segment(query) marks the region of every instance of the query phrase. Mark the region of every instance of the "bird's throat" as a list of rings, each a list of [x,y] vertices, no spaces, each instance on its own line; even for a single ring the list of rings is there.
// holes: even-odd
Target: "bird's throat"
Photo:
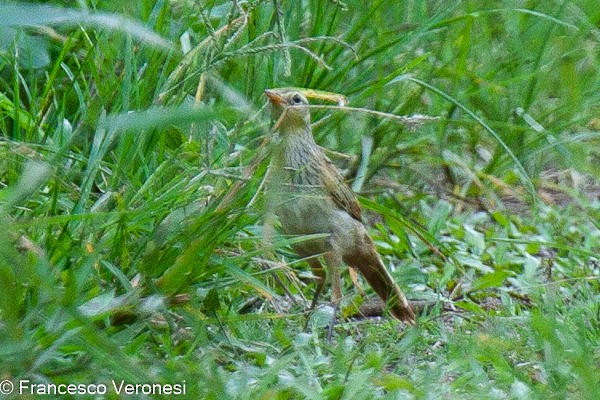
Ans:
[[[284,132],[280,132],[280,140],[275,148],[271,163],[272,178],[280,187],[283,192],[309,187],[315,188],[322,185],[322,176],[318,172],[319,167],[325,157],[320,148],[315,142],[309,126],[305,128],[293,131]]]
[[[283,152],[284,166],[292,168],[300,168],[313,161],[320,156],[321,151],[320,149],[314,140],[310,127],[303,127],[301,128],[286,132],[281,132],[281,138],[280,147]]]

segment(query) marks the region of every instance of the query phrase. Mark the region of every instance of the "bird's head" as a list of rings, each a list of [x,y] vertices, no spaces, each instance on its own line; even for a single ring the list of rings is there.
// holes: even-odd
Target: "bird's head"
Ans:
[[[310,121],[309,104],[305,96],[299,90],[288,88],[281,89],[269,89],[265,90],[265,94],[269,99],[273,108],[273,117],[277,124],[276,128],[280,131],[296,130],[310,126]]]

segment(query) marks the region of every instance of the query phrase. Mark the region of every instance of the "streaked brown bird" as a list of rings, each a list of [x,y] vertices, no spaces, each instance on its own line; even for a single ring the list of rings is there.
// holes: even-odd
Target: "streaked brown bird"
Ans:
[[[362,221],[361,209],[354,193],[344,181],[343,176],[315,142],[311,131],[309,105],[305,96],[297,89],[274,89],[264,91],[273,106],[274,129],[279,137],[270,165],[270,190],[274,211],[280,222],[284,233],[294,235],[326,234],[327,236],[300,242],[292,246],[299,256],[307,259],[315,275],[319,277],[311,308],[315,305],[325,283],[325,272],[319,256],[324,260],[332,287],[332,304],[336,311],[342,297],[341,286],[341,271],[343,263],[358,270],[387,306],[392,315],[402,322],[414,324],[415,317],[407,299],[389,273],[378,254],[375,246]]]

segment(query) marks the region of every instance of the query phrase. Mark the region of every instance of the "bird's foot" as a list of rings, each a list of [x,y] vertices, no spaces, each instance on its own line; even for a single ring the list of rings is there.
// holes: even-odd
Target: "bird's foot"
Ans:
[[[337,315],[339,311],[339,303],[334,303],[333,305],[332,303],[333,312],[332,314],[331,319],[327,328],[327,343],[330,344],[332,343],[333,334],[336,322],[337,322]]]
[[[325,328],[327,333],[326,339],[328,343],[331,343],[335,326],[337,322],[337,315],[339,311],[339,304],[332,303],[331,306],[327,306],[317,307],[315,310],[311,311],[306,321],[304,328],[304,332],[307,333],[318,331],[321,329]]]

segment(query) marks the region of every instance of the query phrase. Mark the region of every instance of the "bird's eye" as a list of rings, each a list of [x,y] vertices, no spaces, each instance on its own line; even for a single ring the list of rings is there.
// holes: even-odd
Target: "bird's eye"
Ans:
[[[296,104],[300,104],[302,101],[301,97],[297,94],[292,97],[292,100],[295,105]]]

